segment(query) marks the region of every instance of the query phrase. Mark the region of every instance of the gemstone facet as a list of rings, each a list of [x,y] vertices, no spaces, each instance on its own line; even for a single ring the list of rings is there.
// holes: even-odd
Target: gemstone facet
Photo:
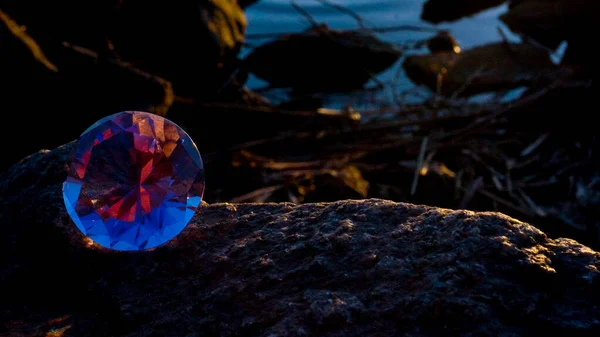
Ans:
[[[85,131],[79,138],[69,161],[68,177],[63,186],[63,196],[67,211],[78,228],[93,241],[110,249],[130,251],[145,250],[158,246],[172,239],[186,227],[201,202],[205,185],[203,164],[198,149],[186,132],[174,123],[160,116],[140,111],[124,111],[101,119]]]

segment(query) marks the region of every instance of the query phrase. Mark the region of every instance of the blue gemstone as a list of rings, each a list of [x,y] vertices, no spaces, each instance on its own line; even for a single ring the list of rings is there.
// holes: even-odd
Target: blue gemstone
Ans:
[[[80,137],[71,155],[67,179],[63,185],[63,197],[67,211],[77,227],[94,242],[107,248],[126,251],[146,250],[164,244],[180,233],[188,224],[201,202],[205,185],[203,163],[197,148],[189,136],[179,126],[165,118],[150,113],[135,111],[125,111],[101,119],[85,131]]]

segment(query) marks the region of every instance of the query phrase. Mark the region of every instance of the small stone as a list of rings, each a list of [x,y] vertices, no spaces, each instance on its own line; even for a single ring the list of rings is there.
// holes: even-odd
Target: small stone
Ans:
[[[80,137],[70,157],[68,177],[63,186],[63,196],[67,211],[78,228],[93,241],[110,249],[132,251],[149,249],[165,243],[173,238],[183,230],[191,219],[201,202],[205,185],[203,165],[198,149],[186,132],[173,122],[154,114],[136,111],[125,111],[101,119],[85,131]]]

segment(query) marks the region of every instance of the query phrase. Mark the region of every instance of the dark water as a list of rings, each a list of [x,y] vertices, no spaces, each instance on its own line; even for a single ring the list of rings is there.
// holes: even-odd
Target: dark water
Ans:
[[[464,18],[456,22],[433,25],[420,20],[421,9],[425,0],[332,0],[331,2],[341,5],[360,15],[367,27],[389,27],[401,25],[410,25],[433,28],[441,28],[450,30],[457,39],[463,49],[503,39],[497,29],[501,29],[511,36],[498,17],[507,10],[505,5],[485,11],[471,17]],[[247,9],[249,43],[257,45],[268,40],[262,39],[253,39],[252,34],[259,34],[285,32],[296,32],[304,30],[310,27],[310,22],[294,8],[289,0],[261,0]],[[345,29],[358,28],[356,20],[351,16],[341,12],[314,0],[298,0],[295,2],[312,15],[317,22],[326,23],[332,28]],[[399,31],[377,34],[383,40],[399,44],[424,39],[434,34],[430,32]],[[410,87],[411,83],[398,71],[401,66],[401,61],[379,76],[384,82],[395,82],[391,90],[400,91]],[[356,102],[356,95],[352,95],[351,102],[343,98],[334,99],[334,105],[347,103],[360,106],[360,102]],[[252,76],[247,84],[254,89],[268,84]],[[380,101],[392,96],[390,92],[378,93],[376,100]]]
[[[502,24],[498,19],[499,15],[506,11],[506,6],[501,6],[449,24],[431,25],[420,20],[421,7],[425,0],[332,0],[333,3],[342,5],[360,15],[370,27],[381,27],[403,25],[415,25],[427,27],[438,27],[450,29],[464,48],[497,40],[501,38],[497,30]],[[294,9],[289,0],[261,0],[247,9],[248,25],[248,34],[299,31],[309,27],[308,21]],[[314,0],[297,0],[296,3],[309,12],[317,21],[326,23],[333,28],[357,28],[356,21],[350,16],[337,11]],[[425,34],[412,32],[382,33],[381,38],[389,41],[401,43],[406,40],[421,38]]]

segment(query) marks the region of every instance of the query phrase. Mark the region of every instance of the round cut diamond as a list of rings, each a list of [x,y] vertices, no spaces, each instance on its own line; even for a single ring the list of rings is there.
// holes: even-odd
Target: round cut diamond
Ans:
[[[67,211],[79,229],[93,241],[105,247],[118,250],[143,250],[158,246],[170,240],[182,231],[191,219],[200,203],[204,190],[204,173],[202,160],[196,146],[188,135],[176,124],[162,117],[150,113],[135,111],[125,111],[101,119],[85,131],[78,140],[70,159],[68,177],[63,186],[63,196]]]

